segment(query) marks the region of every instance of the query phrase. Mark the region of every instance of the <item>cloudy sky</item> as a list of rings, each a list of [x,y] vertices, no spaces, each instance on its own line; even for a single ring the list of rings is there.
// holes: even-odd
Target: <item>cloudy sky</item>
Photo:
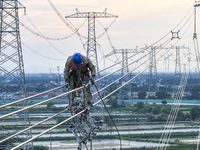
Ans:
[[[129,49],[133,49],[137,46],[141,48],[146,45],[150,45],[165,35],[173,29],[184,17],[192,8],[195,2],[196,1],[190,0],[117,0],[51,0],[61,15],[64,17],[75,13],[77,7],[80,12],[103,12],[107,7],[107,12],[119,17],[115,20],[114,18],[98,19],[96,22],[96,35],[97,37],[103,33],[105,28],[106,28],[112,23],[108,30],[109,35],[113,46],[118,49],[128,48]],[[49,72],[51,67],[51,72],[57,72],[56,67],[60,66],[62,73],[66,58],[76,52],[80,52],[85,55],[86,53],[82,45],[86,43],[86,39],[82,39],[82,42],[76,34],[65,40],[47,40],[33,34],[22,26],[20,26],[21,35],[25,68],[25,72],[31,72],[35,73],[42,72]],[[22,9],[19,14],[20,20],[21,22],[36,32],[48,37],[57,38],[67,37],[73,33],[69,28],[58,16],[52,8],[48,0],[19,0],[26,8],[27,15],[23,15]],[[106,34],[97,39],[98,45],[98,55],[100,66],[100,68],[103,68],[103,54],[107,54],[112,51],[112,49]],[[86,19],[69,19],[75,28],[81,27],[79,30],[82,35],[87,36],[87,23]],[[191,25],[189,31],[184,38],[179,44],[192,45],[193,25]],[[43,66],[47,68],[39,68]]]

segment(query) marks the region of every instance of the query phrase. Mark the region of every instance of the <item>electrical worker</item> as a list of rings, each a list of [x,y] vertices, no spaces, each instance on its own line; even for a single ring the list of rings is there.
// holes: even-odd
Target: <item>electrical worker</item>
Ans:
[[[74,56],[69,56],[66,62],[64,70],[64,76],[66,83],[68,83],[70,87],[70,89],[74,89],[79,87],[82,86],[82,83],[86,84],[89,83],[89,79],[91,82],[91,84],[94,84],[94,79],[96,74],[96,70],[94,65],[93,64],[90,60],[90,59],[84,56],[79,53],[76,53],[72,55]],[[86,88],[86,93],[85,97],[88,105],[92,106],[93,108],[93,104],[91,102],[92,98],[93,98],[91,93],[90,86],[89,84]],[[71,101],[70,105],[74,102],[74,98],[77,96],[76,93],[77,92],[72,92],[71,96],[70,96]],[[89,73],[91,70],[91,76],[90,78]]]

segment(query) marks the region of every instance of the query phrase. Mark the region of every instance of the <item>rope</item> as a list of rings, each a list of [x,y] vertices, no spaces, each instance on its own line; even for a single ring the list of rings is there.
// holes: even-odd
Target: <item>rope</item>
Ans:
[[[104,102],[102,101],[103,104],[105,109],[106,109],[107,112],[115,127],[117,131],[120,141],[120,150],[122,150],[122,146],[121,137],[118,129],[111,115],[106,106]],[[97,91],[100,98],[101,100],[102,98],[100,92],[98,89],[98,88],[94,82],[94,84],[95,86]]]

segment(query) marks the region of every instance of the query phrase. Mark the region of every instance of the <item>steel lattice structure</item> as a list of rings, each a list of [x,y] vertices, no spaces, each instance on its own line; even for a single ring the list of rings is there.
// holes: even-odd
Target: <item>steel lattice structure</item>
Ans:
[[[0,70],[0,81],[1,83],[10,77],[15,79],[19,81],[22,88],[22,93],[26,92],[25,91],[25,81],[24,68],[22,52],[20,34],[19,27],[18,8],[22,8],[22,6],[18,7],[19,4],[17,0],[1,0],[0,3],[0,14],[1,18],[0,29],[1,34],[0,35],[0,63],[1,61]],[[7,66],[9,66],[14,66],[11,68]]]
[[[149,63],[150,69],[149,67],[150,79],[150,84],[152,84],[152,82],[154,79],[156,83],[157,81],[156,82],[157,78],[157,74],[156,59],[156,48],[157,47],[153,46],[151,47],[151,51],[149,55]]]
[[[182,49],[189,49],[189,47],[185,47],[184,45],[182,46],[172,46],[171,49],[175,49],[176,50],[176,54],[175,67],[175,75],[176,77],[180,77],[182,72],[181,71],[181,66],[180,51]]]
[[[24,67],[22,51],[20,33],[19,24],[18,9],[23,8],[25,11],[25,7],[17,0],[0,0],[0,54],[0,83],[2,88],[0,92],[6,93],[7,94],[13,92],[18,92],[9,90],[11,89],[5,88],[2,86],[6,84],[6,82],[13,82],[14,87],[19,87],[18,91],[20,94],[19,98],[21,98],[25,97],[26,90],[25,85],[25,78]],[[22,121],[22,125],[26,128],[29,124],[30,125],[29,115],[27,111],[24,111],[23,114],[19,114],[19,120],[21,117]],[[33,149],[32,144],[28,143],[24,148],[25,149]],[[26,139],[25,140],[31,137],[31,133],[29,130],[25,135]],[[8,142],[7,146],[3,149],[10,149],[11,145],[9,143],[11,142]],[[6,134],[3,135],[7,137],[10,133],[7,131],[1,131]],[[22,103],[23,107],[27,106],[28,102],[26,101]],[[16,142],[22,139],[13,139],[12,141]],[[2,126],[1,129],[3,130]]]
[[[128,73],[129,72],[128,63],[128,53],[138,53],[137,47],[134,49],[115,49],[110,53],[105,56],[106,58],[113,55],[114,54],[118,53],[122,54],[122,67],[124,67],[126,68],[122,69],[121,74],[123,77],[124,73]],[[125,67],[126,65],[127,67]]]
[[[97,45],[96,39],[95,24],[95,19],[98,18],[114,18],[118,17],[118,16],[107,13],[106,8],[104,12],[81,12],[76,9],[76,13],[69,16],[64,17],[67,18],[88,18],[88,31],[87,48],[87,57],[90,58],[90,59],[96,67],[97,71],[99,71],[98,61],[96,45]]]

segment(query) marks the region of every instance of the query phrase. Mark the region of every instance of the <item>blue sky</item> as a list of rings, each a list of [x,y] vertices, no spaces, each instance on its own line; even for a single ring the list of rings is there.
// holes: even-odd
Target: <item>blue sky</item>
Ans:
[[[75,13],[75,8],[78,8],[80,12],[103,12],[105,8],[107,8],[107,12],[118,16],[118,18],[108,30],[113,46],[118,49],[125,48],[134,49],[136,46],[143,47],[151,44],[173,29],[194,5],[194,1],[184,0],[116,0],[73,0],[75,1],[67,0],[52,0],[52,1],[63,17]],[[21,26],[20,27],[22,43],[23,51],[24,61],[26,72],[32,72],[36,73],[46,71],[44,72],[49,72],[51,67],[51,72],[57,72],[56,66],[60,66],[62,72],[67,56],[71,55],[75,52],[81,52],[82,54],[86,54],[80,41],[78,36],[75,35],[65,40],[55,41],[50,41],[51,43],[44,39],[34,35]],[[73,33],[60,19],[54,11],[47,0],[22,0],[20,1],[26,8],[27,15],[23,16],[23,11],[20,11],[20,21],[35,31],[39,30],[43,35],[56,38],[64,37]],[[107,54],[112,51],[112,49],[108,41],[106,34],[104,34],[101,38],[97,39],[98,43],[100,44],[98,48],[98,56],[100,65],[100,69],[104,67],[102,59],[103,54]],[[180,44],[192,45],[192,38],[193,30],[192,25],[190,30]],[[84,19],[70,19],[70,21],[77,29],[86,20]],[[98,21],[102,23],[104,27],[108,27],[115,19],[98,19]],[[104,32],[104,30],[100,24],[96,21],[96,32],[97,36]],[[87,21],[80,29],[80,33],[87,36]],[[48,69],[40,69],[41,65]],[[83,44],[87,41],[83,38]],[[108,59],[106,64],[110,64]],[[31,50],[27,47],[31,47]],[[115,59],[114,57],[110,59]]]

